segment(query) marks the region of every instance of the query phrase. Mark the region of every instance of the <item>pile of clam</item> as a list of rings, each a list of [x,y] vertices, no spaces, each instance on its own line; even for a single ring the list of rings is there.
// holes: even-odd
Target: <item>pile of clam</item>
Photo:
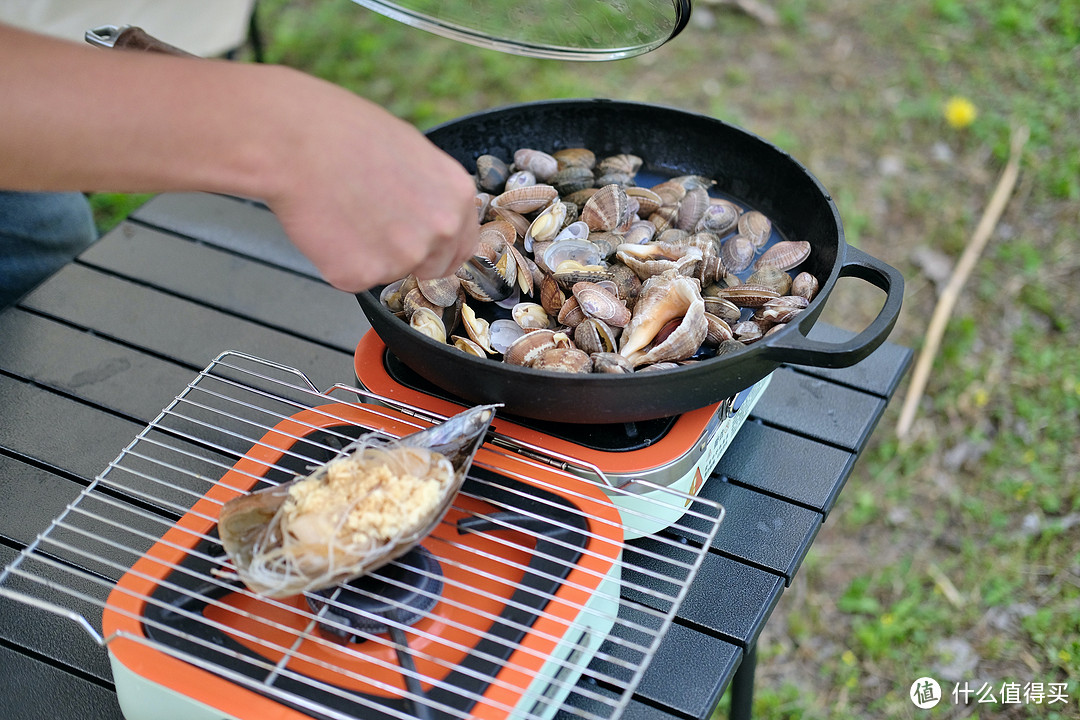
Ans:
[[[715,181],[695,175],[673,177],[648,188],[636,182],[642,159],[629,153],[600,158],[585,148],[567,148],[550,154],[530,148],[516,151],[511,164],[489,154],[477,158],[477,209],[480,222],[480,251],[453,276],[426,281],[409,276],[382,289],[381,302],[419,332],[471,354],[544,370],[624,373],[668,367],[734,351],[765,336],[802,312],[817,291],[819,281],[808,273],[789,274],[809,257],[810,243],[775,239],[770,219],[761,213],[709,194]]]

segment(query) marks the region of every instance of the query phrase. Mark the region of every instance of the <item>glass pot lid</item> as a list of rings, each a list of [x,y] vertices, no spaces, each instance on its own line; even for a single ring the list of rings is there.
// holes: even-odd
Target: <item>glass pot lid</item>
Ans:
[[[688,22],[692,0],[398,0],[394,2],[379,0],[353,0],[358,4],[401,22],[439,35],[485,48],[518,55],[551,59],[597,61],[625,58],[651,51],[677,35]]]

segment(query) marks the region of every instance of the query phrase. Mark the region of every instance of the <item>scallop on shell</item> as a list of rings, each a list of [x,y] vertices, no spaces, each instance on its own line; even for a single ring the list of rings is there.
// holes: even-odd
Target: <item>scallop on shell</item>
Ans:
[[[442,519],[460,488],[498,406],[488,405],[468,409],[443,423],[393,441],[377,431],[360,437],[308,476],[235,498],[223,505],[217,522],[221,541],[241,580],[252,590],[274,599],[322,589],[362,576],[394,560],[423,540]]]

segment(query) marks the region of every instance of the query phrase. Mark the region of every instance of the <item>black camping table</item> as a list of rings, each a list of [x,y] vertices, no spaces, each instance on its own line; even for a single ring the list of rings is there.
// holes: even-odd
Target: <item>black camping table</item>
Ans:
[[[272,214],[257,203],[207,194],[158,195],[81,256],[0,315],[0,567],[5,566],[52,521],[187,384],[223,350],[237,350],[304,370],[319,388],[352,381],[354,348],[368,326],[353,297],[328,287],[289,243]],[[910,350],[888,342],[857,366],[835,370],[782,366],[701,493],[725,506],[728,511],[701,569],[624,716],[633,719],[709,718],[727,687],[732,686],[732,716],[748,717],[753,684],[756,642],[775,605],[801,565],[910,362]],[[121,720],[105,652],[68,619],[0,597],[0,694],[7,719]],[[848,332],[819,323],[812,336],[836,342]]]

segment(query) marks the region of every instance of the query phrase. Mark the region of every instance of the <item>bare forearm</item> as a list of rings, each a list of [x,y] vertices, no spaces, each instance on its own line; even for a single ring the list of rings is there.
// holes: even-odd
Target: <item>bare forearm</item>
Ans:
[[[270,205],[292,240],[338,288],[354,291],[413,272],[427,278],[452,273],[476,246],[477,230],[473,182],[463,168],[411,126],[383,109],[336,86],[286,68],[96,49],[27,34],[0,25],[0,188],[23,190],[62,190],[140,192],[200,190],[258,198]]]
[[[258,180],[268,159],[260,150],[259,87],[245,76],[256,72],[285,74],[283,69],[228,64],[224,62],[175,58],[132,52],[109,52],[0,27],[0,152],[6,160],[0,164],[0,187],[29,190],[148,191],[195,189],[258,194]]]

